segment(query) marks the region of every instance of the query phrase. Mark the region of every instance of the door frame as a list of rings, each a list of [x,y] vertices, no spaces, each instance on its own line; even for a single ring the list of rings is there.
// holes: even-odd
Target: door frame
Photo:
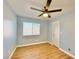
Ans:
[[[52,36],[53,44],[58,47],[60,47],[60,21],[56,20],[58,21],[54,21],[52,24]],[[54,31],[53,27],[54,29],[54,24],[57,24],[58,26],[58,35],[59,33],[57,41],[58,40],[57,42],[59,43],[55,44],[54,39],[55,39],[54,36]]]

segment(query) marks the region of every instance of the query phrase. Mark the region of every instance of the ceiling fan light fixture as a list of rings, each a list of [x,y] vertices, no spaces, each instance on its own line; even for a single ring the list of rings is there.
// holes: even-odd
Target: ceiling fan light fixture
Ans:
[[[48,17],[48,13],[44,13],[43,15],[44,17]]]
[[[38,14],[38,17],[42,16],[48,18],[46,17],[50,18],[51,18],[51,17],[50,13],[57,12],[59,12],[63,10],[61,9],[57,9],[51,10],[47,9],[49,8],[52,1],[53,0],[47,0],[47,2],[42,11],[42,9],[39,9],[31,7],[31,9],[36,10],[42,12],[39,16]]]

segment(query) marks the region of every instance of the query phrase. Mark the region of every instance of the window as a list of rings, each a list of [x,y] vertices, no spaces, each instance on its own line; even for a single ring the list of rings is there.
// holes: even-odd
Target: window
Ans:
[[[23,23],[23,35],[32,35],[32,23],[29,23],[25,22],[27,23]]]
[[[34,23],[32,24],[33,26],[32,34],[35,35],[40,35],[40,24]]]
[[[36,23],[23,22],[23,34],[24,36],[35,35],[40,35],[40,24]]]

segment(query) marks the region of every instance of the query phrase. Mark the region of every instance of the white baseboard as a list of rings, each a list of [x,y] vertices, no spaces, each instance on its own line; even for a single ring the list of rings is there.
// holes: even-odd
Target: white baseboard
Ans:
[[[61,48],[58,49],[60,50],[73,58],[75,58],[75,56],[69,53]]]
[[[48,41],[48,42],[50,45],[54,45],[52,42]]]
[[[55,46],[59,48],[59,50],[60,50],[73,58],[75,58],[75,56],[67,52],[61,48],[55,45]],[[49,44],[54,45],[54,43],[48,41]]]
[[[44,42],[39,42],[28,44],[16,45],[15,49],[13,50],[9,57],[9,59],[11,59],[11,58],[17,47],[20,47],[33,45],[45,43],[48,43],[48,41],[42,41]]]
[[[16,45],[16,47],[12,52],[9,58],[10,59],[11,59],[11,58],[17,47],[20,47],[33,45],[45,43],[50,43],[48,44],[55,45],[51,42],[47,41],[42,41],[44,42],[39,42],[28,44]],[[71,54],[62,49],[58,47],[61,51],[74,58],[76,57]]]
[[[17,45],[16,48],[19,47],[27,46],[39,44],[46,43],[48,43],[48,41],[42,41],[44,42],[39,42],[28,44]]]
[[[9,58],[10,59],[11,59],[11,58],[14,53],[16,49],[16,46],[10,55]]]

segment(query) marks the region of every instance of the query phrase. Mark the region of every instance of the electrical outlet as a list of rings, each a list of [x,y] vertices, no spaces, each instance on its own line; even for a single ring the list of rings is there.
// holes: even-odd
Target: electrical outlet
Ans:
[[[70,47],[69,49],[68,47],[68,51],[71,51]]]

